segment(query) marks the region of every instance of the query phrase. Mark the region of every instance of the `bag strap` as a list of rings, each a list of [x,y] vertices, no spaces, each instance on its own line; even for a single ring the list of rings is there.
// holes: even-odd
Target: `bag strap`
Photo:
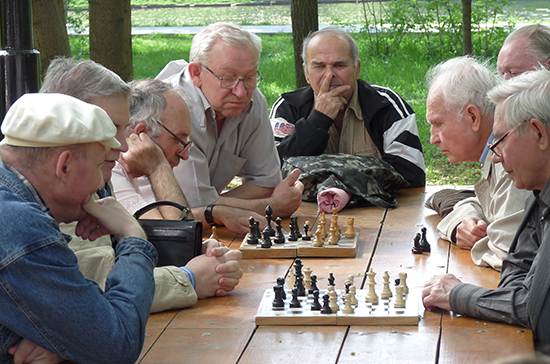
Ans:
[[[169,201],[161,200],[163,201],[157,201],[143,207],[134,213],[134,218],[138,219],[145,213],[151,210],[160,206],[172,206],[177,208],[182,211],[182,215],[179,219],[183,220],[187,219],[187,215],[192,211],[188,207],[177,202]]]

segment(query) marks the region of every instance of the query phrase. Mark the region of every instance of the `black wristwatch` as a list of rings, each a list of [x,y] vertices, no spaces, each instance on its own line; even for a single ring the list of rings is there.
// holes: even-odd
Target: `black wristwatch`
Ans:
[[[213,209],[215,205],[211,205],[207,206],[204,212],[204,215],[205,219],[210,226],[217,226],[217,224],[215,222],[213,215]]]

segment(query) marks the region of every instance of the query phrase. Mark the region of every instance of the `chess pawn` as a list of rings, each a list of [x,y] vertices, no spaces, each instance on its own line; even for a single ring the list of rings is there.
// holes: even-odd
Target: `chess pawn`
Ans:
[[[401,286],[397,286],[396,289],[396,296],[394,304],[394,308],[405,308],[405,302],[403,298],[403,287]]]
[[[393,295],[389,287],[389,275],[387,271],[384,274],[383,278],[383,282],[384,284],[383,289],[381,293],[381,298],[383,299],[387,299],[391,297]]]
[[[345,314],[352,314],[354,313],[354,309],[352,305],[351,294],[350,295],[349,293],[345,295],[345,303],[344,307],[342,311]]]
[[[219,238],[217,232],[217,228],[216,226],[212,226],[212,233],[210,237],[210,239],[213,239],[219,242]]]
[[[354,222],[354,218],[350,217],[348,217],[347,220],[347,228],[344,234],[344,237],[347,238],[353,238],[355,237]]]
[[[323,297],[323,305],[321,309],[321,314],[332,314],[332,311],[329,304],[329,295],[327,294],[326,293]]]
[[[409,293],[409,290],[406,281],[407,277],[407,273],[399,273],[400,283],[399,285],[403,287],[403,294],[405,295]]]
[[[311,278],[311,285],[308,291],[309,294],[314,294],[312,293],[316,290],[319,290],[317,284],[317,276],[315,275],[311,275],[310,280]]]
[[[354,279],[355,275],[351,274],[347,276],[349,277],[348,278],[346,282],[348,282],[352,284],[353,286],[354,282]]]
[[[309,291],[309,290],[311,286],[311,277],[312,269],[308,267],[306,267],[302,270],[304,274],[304,285],[305,289]]]
[[[431,247],[427,240],[426,236],[427,232],[427,228],[424,227],[421,229],[422,233],[422,237],[420,242],[420,246],[423,252],[429,252],[431,251]]]
[[[337,302],[338,299],[336,291],[333,288],[331,291],[330,289],[328,293],[329,297],[329,304],[331,309],[333,313],[335,313],[339,311],[339,306]]]
[[[302,237],[302,240],[306,241],[310,241],[311,240],[311,236],[309,232],[310,228],[310,222],[309,220],[305,222],[303,226],[304,233]]]
[[[358,305],[358,301],[356,297],[356,287],[353,285],[352,284],[349,288],[349,290],[351,298],[351,303],[353,306],[357,306]]]
[[[278,286],[279,285],[282,287],[281,294],[283,300],[286,299],[286,295],[284,287],[285,283],[285,279],[282,277],[278,277],[276,281]]]
[[[313,301],[311,305],[311,310],[314,311],[320,311],[322,307],[321,306],[319,302],[319,292],[320,291],[317,290],[313,291]]]
[[[330,233],[328,243],[330,245],[337,245],[338,243],[338,237],[337,232],[335,227],[334,226],[330,228]]]

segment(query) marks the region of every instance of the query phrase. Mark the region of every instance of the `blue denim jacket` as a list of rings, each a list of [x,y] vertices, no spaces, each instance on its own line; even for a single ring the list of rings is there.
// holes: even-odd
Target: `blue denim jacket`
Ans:
[[[76,257],[67,245],[70,237],[61,233],[48,208],[25,178],[20,178],[0,160],[0,363],[9,363],[12,357],[7,350],[23,337],[71,361],[82,363],[133,363],[138,359],[144,342],[145,330],[151,307],[154,293],[153,269],[157,258],[156,250],[148,241],[135,237],[122,239],[117,246],[116,263],[107,278],[105,293],[93,281],[85,279],[79,270]]]

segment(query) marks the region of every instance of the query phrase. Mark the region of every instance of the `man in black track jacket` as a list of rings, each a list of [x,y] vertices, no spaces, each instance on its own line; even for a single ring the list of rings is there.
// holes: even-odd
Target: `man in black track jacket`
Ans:
[[[274,104],[270,117],[278,151],[281,159],[292,156],[315,155],[326,153],[344,153],[363,156],[377,156],[390,164],[414,187],[425,186],[425,174],[424,159],[414,111],[398,94],[387,88],[370,84],[360,79],[360,64],[357,45],[351,36],[344,31],[334,27],[329,27],[310,34],[304,41],[302,54],[306,78],[310,86],[283,94]]]

